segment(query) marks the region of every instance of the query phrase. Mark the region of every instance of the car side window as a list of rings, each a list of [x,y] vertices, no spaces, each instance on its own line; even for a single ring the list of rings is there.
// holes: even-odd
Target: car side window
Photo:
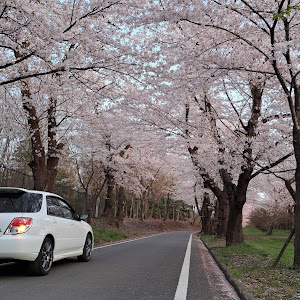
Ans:
[[[63,213],[64,218],[70,219],[74,219],[73,212],[72,208],[63,201],[62,200],[58,200]]]
[[[58,199],[54,197],[48,196],[46,197],[47,203],[47,214],[50,215],[58,217],[64,217],[62,210],[59,203],[59,199]]]
[[[61,199],[51,196],[47,196],[47,209],[48,215],[56,216],[59,217],[67,219],[75,220],[79,221],[80,219],[76,212],[72,209],[73,208],[66,203],[66,202]]]

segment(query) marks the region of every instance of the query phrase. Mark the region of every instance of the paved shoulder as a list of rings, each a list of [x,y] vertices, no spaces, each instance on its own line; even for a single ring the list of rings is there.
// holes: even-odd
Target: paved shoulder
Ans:
[[[189,289],[188,299],[199,299],[208,300],[212,299],[217,300],[240,300],[240,299],[236,292],[224,275],[203,243],[197,235],[194,235],[193,244],[191,272],[190,276],[191,282]],[[207,286],[207,290],[199,290],[199,285],[200,287],[202,281],[202,284]]]

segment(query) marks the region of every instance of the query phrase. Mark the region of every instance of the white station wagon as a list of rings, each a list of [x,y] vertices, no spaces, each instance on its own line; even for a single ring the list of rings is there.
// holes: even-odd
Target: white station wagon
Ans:
[[[79,261],[86,262],[90,260],[93,247],[93,231],[89,224],[82,220],[86,218],[86,214],[79,217],[69,204],[56,194],[46,192],[16,188],[0,188],[0,262],[13,261],[27,261],[30,272],[36,275],[47,275],[51,268],[53,262],[64,258],[77,256]]]

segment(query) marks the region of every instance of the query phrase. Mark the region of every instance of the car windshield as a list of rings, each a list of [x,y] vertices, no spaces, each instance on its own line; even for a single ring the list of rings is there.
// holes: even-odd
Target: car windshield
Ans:
[[[0,213],[7,212],[5,213],[14,212],[25,212],[23,213],[39,212],[41,208],[42,202],[42,196],[41,194],[22,192],[1,192],[0,195]]]

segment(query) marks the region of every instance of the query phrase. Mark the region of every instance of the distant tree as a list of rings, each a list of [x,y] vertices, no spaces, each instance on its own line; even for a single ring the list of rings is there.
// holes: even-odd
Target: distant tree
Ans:
[[[249,220],[250,224],[249,225],[257,228],[265,232],[271,236],[273,229],[282,229],[291,230],[293,227],[293,215],[291,207],[273,207],[268,209],[262,208],[257,208],[252,211]]]

